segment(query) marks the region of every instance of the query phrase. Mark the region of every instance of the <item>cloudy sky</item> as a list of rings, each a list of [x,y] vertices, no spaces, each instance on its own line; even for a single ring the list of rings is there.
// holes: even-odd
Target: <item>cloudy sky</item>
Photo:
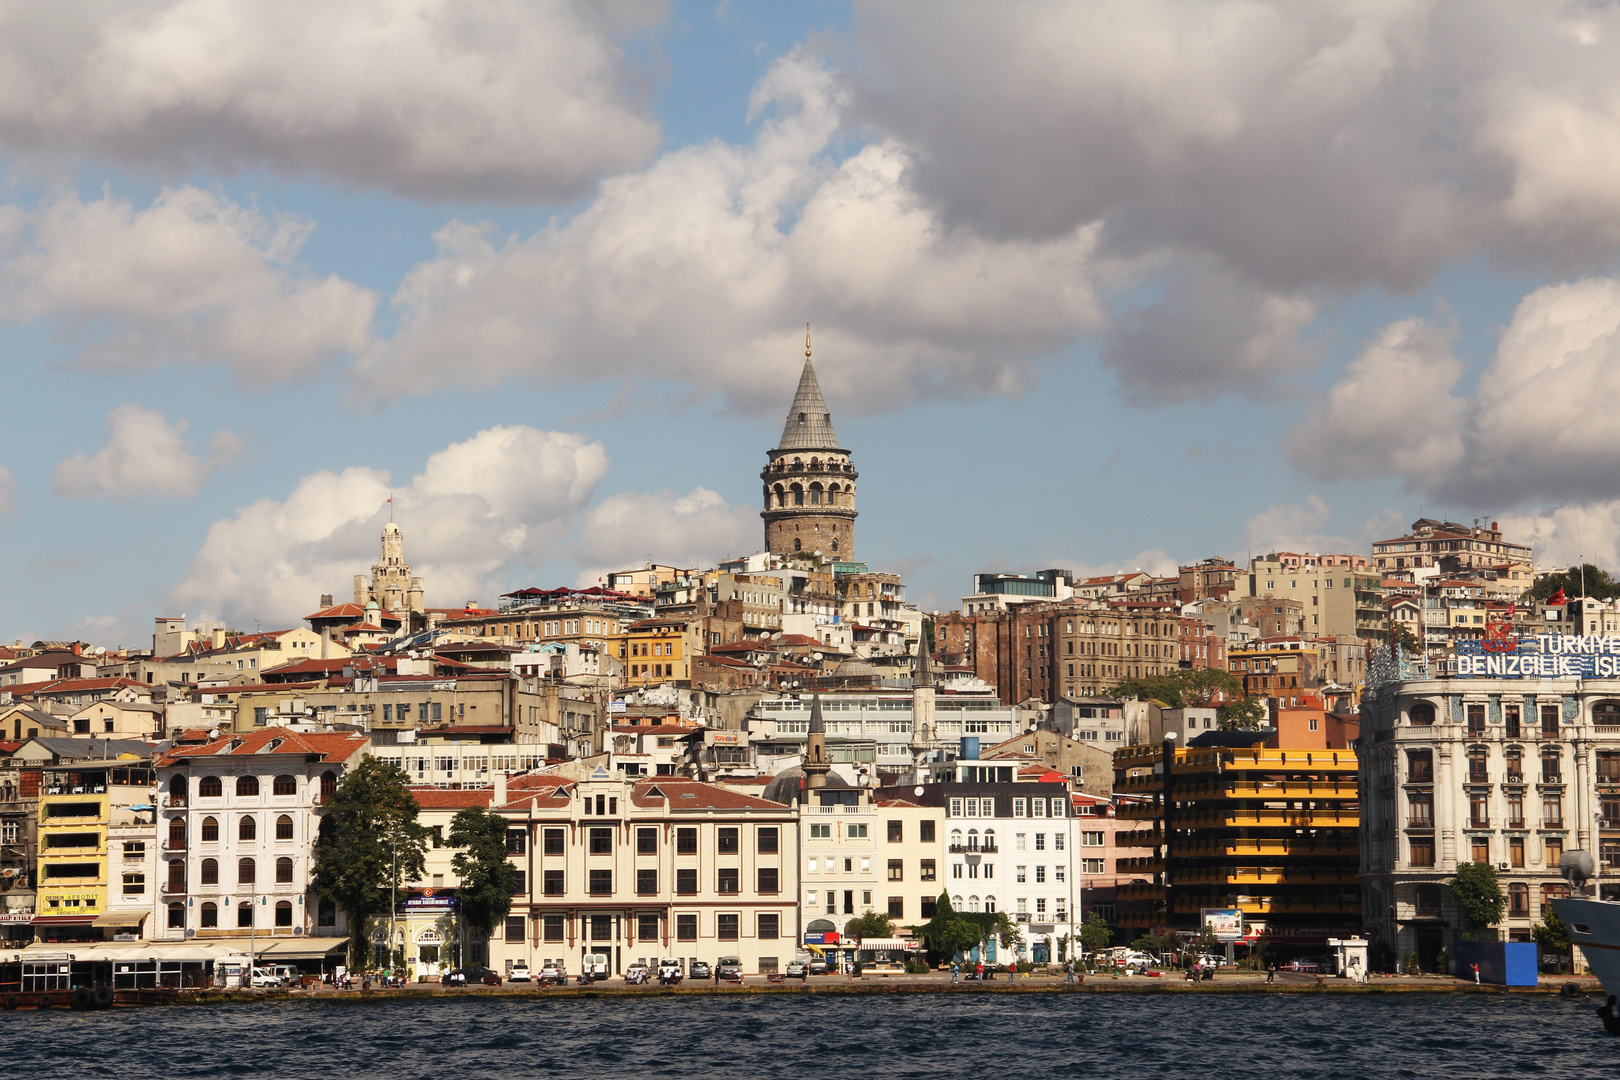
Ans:
[[[1551,563],[1586,556],[1620,565],[1620,423],[1620,10],[1602,4],[1391,0],[1332,3],[758,3],[145,0],[116,6],[0,4],[0,331],[7,407],[0,428],[0,639],[77,636],[105,645],[145,643],[157,614],[284,627],[371,563],[390,497],[434,606],[532,585],[575,584],[644,560],[702,564],[759,547],[758,474],[797,379],[807,321],[839,434],[862,470],[858,554],[902,574],[924,607],[951,606],[978,570],[1163,568],[1176,560],[1286,548],[1361,550],[1420,514],[1497,519]]]

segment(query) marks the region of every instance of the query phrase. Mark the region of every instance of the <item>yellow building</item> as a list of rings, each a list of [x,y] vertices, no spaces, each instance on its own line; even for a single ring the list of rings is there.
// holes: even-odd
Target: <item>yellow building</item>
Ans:
[[[632,687],[672,683],[690,683],[692,658],[703,652],[702,619],[657,618],[643,620],[630,624],[625,642],[624,665],[627,685]]]
[[[37,898],[34,927],[38,941],[101,941],[108,927],[109,828],[153,822],[154,774],[149,761],[129,752],[111,760],[89,759],[48,764],[42,771],[39,805]],[[130,744],[112,743],[115,750]]]

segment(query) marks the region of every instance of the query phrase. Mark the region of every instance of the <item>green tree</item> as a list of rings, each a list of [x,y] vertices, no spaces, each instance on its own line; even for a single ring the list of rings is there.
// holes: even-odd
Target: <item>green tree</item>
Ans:
[[[1482,862],[1459,863],[1456,874],[1449,884],[1452,893],[1463,916],[1472,927],[1482,929],[1494,926],[1501,921],[1507,901],[1500,887],[1495,866]]]
[[[1543,601],[1559,590],[1563,590],[1567,598],[1576,598],[1582,595],[1583,573],[1585,595],[1598,600],[1608,600],[1620,595],[1620,583],[1607,572],[1588,562],[1582,567],[1573,567],[1561,573],[1550,574],[1536,581],[1526,595],[1530,601]]]
[[[1113,940],[1113,935],[1104,918],[1095,912],[1091,912],[1085,919],[1080,928],[1079,936],[1082,949],[1090,955],[1109,947]]]
[[[1208,707],[1217,703],[1241,698],[1243,694],[1241,682],[1229,672],[1213,668],[1177,669],[1161,675],[1126,679],[1108,692],[1118,699],[1133,697],[1160,702],[1171,708]]]
[[[425,871],[425,848],[428,831],[417,823],[420,806],[407,789],[407,776],[400,768],[368,756],[341,780],[332,799],[325,803],[315,855],[312,885],[317,894],[345,910],[350,926],[349,959],[352,968],[370,967],[366,939],[366,922],[373,916],[390,911],[397,901],[400,882],[420,877]]]
[[[845,932],[859,941],[893,938],[895,928],[892,919],[886,914],[874,911],[869,911],[846,924]]]
[[[911,928],[924,942],[931,955],[938,959],[951,959],[961,952],[973,948],[982,938],[980,926],[958,915],[951,906],[948,893],[942,892],[937,900],[935,915],[926,925]]]
[[[1553,907],[1548,906],[1543,913],[1543,922],[1532,926],[1532,936],[1537,945],[1546,950],[1567,956],[1572,946],[1572,941],[1566,925]]]
[[[1168,943],[1163,939],[1153,934],[1143,934],[1130,943],[1130,948],[1135,951],[1157,956],[1168,950]]]
[[[1223,703],[1218,710],[1218,719],[1222,730],[1254,730],[1263,726],[1267,718],[1267,713],[1263,699],[1256,697],[1244,697]]]
[[[1408,657],[1421,654],[1425,651],[1424,646],[1405,624],[1394,623],[1392,627],[1393,635],[1403,654]],[[1386,632],[1383,636],[1387,639],[1390,633]]]
[[[451,861],[460,882],[456,889],[456,907],[464,926],[481,930],[487,941],[510,912],[512,896],[517,887],[517,871],[507,859],[507,819],[480,807],[470,807],[457,813],[451,822],[447,839],[450,846],[459,849]]]

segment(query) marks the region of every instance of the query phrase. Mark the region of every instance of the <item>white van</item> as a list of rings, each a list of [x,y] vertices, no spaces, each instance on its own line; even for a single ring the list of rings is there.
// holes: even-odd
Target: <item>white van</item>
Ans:
[[[583,955],[581,973],[590,975],[594,978],[607,978],[610,972],[609,963],[609,956],[605,953],[595,953]]]

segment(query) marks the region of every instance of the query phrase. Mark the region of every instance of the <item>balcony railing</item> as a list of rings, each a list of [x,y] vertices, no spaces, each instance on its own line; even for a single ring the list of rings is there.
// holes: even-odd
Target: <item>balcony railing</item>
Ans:
[[[1519,784],[1524,782],[1524,777],[1522,773],[1505,773],[1503,783],[1514,784]]]
[[[1407,828],[1412,829],[1434,829],[1434,824],[1432,816],[1424,815],[1413,815],[1408,818]]]
[[[950,853],[966,853],[970,854],[983,853],[998,853],[999,847],[994,844],[977,845],[951,844],[949,848]]]

